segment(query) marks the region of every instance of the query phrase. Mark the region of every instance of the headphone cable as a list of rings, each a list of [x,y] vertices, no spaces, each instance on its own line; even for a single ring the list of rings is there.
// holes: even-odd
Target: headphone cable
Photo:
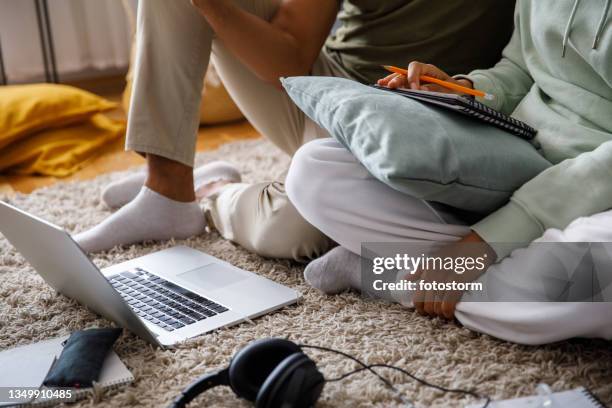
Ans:
[[[331,379],[325,379],[325,382],[334,382],[339,381],[364,370],[368,370],[377,377],[398,395],[403,402],[411,405],[411,403],[406,401],[402,393],[388,380],[373,369],[374,368],[389,368],[400,372],[423,385],[447,393],[455,393],[467,395],[480,399],[485,399],[485,402],[482,408],[487,408],[492,400],[488,396],[484,396],[470,390],[445,388],[445,387],[430,383],[422,379],[399,367],[385,364],[378,364],[368,365],[355,357],[341,351],[325,347],[319,346],[303,345],[297,345],[301,348],[308,348],[335,353],[343,356],[363,366],[359,368],[344,374],[339,377]]]

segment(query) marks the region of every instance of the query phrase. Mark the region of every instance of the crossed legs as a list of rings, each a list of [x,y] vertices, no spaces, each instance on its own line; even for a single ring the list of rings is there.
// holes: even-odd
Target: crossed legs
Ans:
[[[430,208],[429,204],[395,191],[372,177],[350,152],[333,139],[314,141],[303,146],[295,155],[287,178],[288,194],[298,211],[310,222],[341,245],[307,266],[306,277],[309,282],[325,292],[332,293],[351,288],[361,290],[361,265],[359,256],[362,242],[453,241],[467,234],[470,229],[451,214]],[[475,294],[467,293],[457,307],[455,317],[466,327],[501,339],[524,344],[543,344],[575,337],[592,337],[612,339],[612,303],[532,302],[482,302]],[[540,282],[547,273],[546,262],[534,262],[534,257],[541,253],[539,248],[530,246],[490,268],[484,276],[496,280],[496,289],[504,293],[518,290],[517,282]],[[612,242],[612,232],[600,226],[612,221],[612,210],[589,218],[576,220],[565,231],[547,230],[541,242],[579,242],[586,236],[597,242]],[[411,299],[400,299],[407,306],[411,307]]]

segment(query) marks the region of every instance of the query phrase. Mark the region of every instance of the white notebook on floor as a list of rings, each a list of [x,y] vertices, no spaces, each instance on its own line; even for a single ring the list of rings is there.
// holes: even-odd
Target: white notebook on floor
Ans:
[[[499,401],[493,401],[489,404],[489,408],[579,408],[607,408],[592,393],[583,387],[574,389],[550,394],[550,396],[536,396]],[[465,408],[481,408],[483,405],[471,405]],[[546,401],[546,397],[549,397],[552,402],[551,404],[542,404]]]
[[[10,349],[0,352],[0,388],[22,388],[27,387],[36,388],[40,387],[55,360],[62,353],[62,344],[69,336],[62,337]],[[106,357],[96,387],[103,391],[116,388],[132,382],[135,378],[119,358],[115,352],[111,350]],[[61,401],[51,399],[39,399],[26,405],[41,407],[55,405]],[[92,388],[84,388],[80,389],[73,389],[74,401],[85,398],[92,393]],[[14,404],[0,402],[0,407],[7,406],[14,406]]]

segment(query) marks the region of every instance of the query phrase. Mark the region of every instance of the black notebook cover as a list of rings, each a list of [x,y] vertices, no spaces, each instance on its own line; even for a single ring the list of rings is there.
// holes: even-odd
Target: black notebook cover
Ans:
[[[372,87],[390,92],[413,99],[445,108],[468,116],[504,130],[514,135],[527,140],[532,140],[537,133],[537,130],[523,122],[490,108],[471,97],[454,94],[449,94],[417,90],[413,90],[401,88],[397,89],[392,89],[376,85],[372,85]]]

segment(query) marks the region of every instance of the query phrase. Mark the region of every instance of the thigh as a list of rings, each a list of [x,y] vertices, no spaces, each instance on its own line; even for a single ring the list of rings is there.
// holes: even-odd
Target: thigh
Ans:
[[[260,79],[236,57],[224,47],[221,41],[213,41],[213,60],[218,70],[219,75],[232,98],[252,125],[263,135],[287,154],[292,155],[306,142],[318,138],[329,137],[329,133],[311,120],[295,105],[285,92]],[[279,5],[280,0],[268,0],[264,1],[250,0],[236,0],[244,9],[266,20],[270,20],[274,15]],[[322,52],[315,62],[311,72],[316,75],[326,75],[341,76],[346,75],[337,64]]]
[[[336,242],[355,253],[360,254],[362,242],[445,241],[455,241],[469,232],[469,228],[451,214],[434,210],[428,203],[394,190],[372,177],[350,152],[333,139],[312,141],[301,148],[294,157],[287,179],[287,191],[290,198],[300,213],[312,224]]]
[[[306,116],[290,99],[285,92],[280,91],[273,86],[261,80],[216,40],[213,46],[213,60],[219,74],[229,94],[246,118],[256,130],[284,152],[292,156],[302,144],[304,132],[306,128]]]

